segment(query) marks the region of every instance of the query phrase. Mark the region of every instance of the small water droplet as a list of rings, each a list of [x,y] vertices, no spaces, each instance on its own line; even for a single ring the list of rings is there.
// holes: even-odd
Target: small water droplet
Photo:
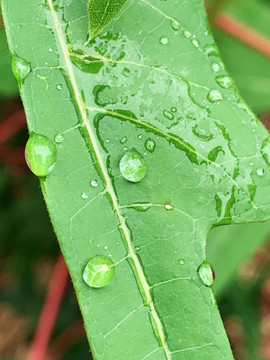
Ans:
[[[13,73],[19,85],[21,85],[28,74],[30,73],[31,69],[31,64],[27,61],[21,58],[15,54],[13,54],[11,64]]]
[[[177,108],[176,107],[172,107],[171,110],[174,114],[175,113],[177,112]]]
[[[132,182],[138,182],[143,179],[146,173],[147,169],[147,167],[144,159],[140,153],[135,149],[132,149],[127,152],[121,159],[120,164],[120,171],[124,178]]]
[[[186,38],[189,38],[193,35],[188,31],[184,31],[184,33],[183,33]]]
[[[221,93],[217,90],[210,90],[207,96],[208,100],[213,103],[214,102],[219,101],[217,100],[222,100],[223,98]]]
[[[178,263],[181,265],[184,265],[185,261],[182,257],[181,259],[178,259]]]
[[[174,119],[174,117],[173,113],[169,112],[171,111],[164,110],[163,113],[163,114],[167,119],[172,120]]]
[[[60,133],[56,135],[54,139],[55,142],[58,143],[62,143],[64,140],[64,135],[61,133]]]
[[[138,137],[140,140],[144,137],[143,136],[142,134],[139,134]]]
[[[145,142],[145,146],[146,150],[147,150],[152,153],[154,152],[156,145],[155,141],[150,138],[148,138]]]
[[[199,46],[199,44],[197,40],[195,38],[194,40],[193,38],[192,43],[194,46],[194,47],[198,48]]]
[[[92,187],[97,187],[98,185],[98,181],[94,179],[93,180],[92,179],[90,183]]]
[[[212,62],[211,67],[213,71],[213,72],[217,72],[220,71],[220,65],[217,63],[213,63]]]
[[[181,28],[181,24],[177,21],[176,20],[172,20],[171,24],[173,29],[177,31],[178,30]]]
[[[209,262],[208,261],[204,261],[200,266],[198,269],[198,273],[201,279],[206,286],[210,287],[214,284],[214,280],[215,278],[214,272]]]
[[[173,208],[173,206],[169,204],[165,204],[165,206],[164,206],[166,210],[172,210]]]
[[[56,86],[57,90],[62,90],[63,87],[62,84],[59,84]]]
[[[51,48],[47,49],[50,51],[48,52],[53,52],[53,49]]]
[[[122,144],[126,143],[127,139],[127,137],[123,137],[120,141],[121,145]]]
[[[254,163],[251,161],[249,164],[249,166],[251,166],[252,167]]]
[[[107,250],[108,248],[107,244],[106,246],[105,244],[104,249]]]
[[[88,194],[85,192],[84,191],[81,195],[82,199],[87,199],[88,198]]]
[[[264,169],[260,168],[258,168],[257,171],[256,170],[258,176],[263,176],[264,172]]]
[[[218,84],[223,88],[227,89],[231,87],[233,85],[233,81],[231,77],[227,76],[217,76],[215,79]]]
[[[161,37],[160,39],[160,43],[163,45],[167,45],[168,43],[168,38],[166,37]]]
[[[218,51],[216,45],[214,44],[211,44],[207,45],[204,47],[204,51],[207,56],[216,56],[218,55]]]
[[[105,286],[109,284],[113,278],[115,274],[115,268],[113,262],[108,258],[104,256],[98,255],[88,261],[88,262],[84,269],[83,274],[83,279],[88,286],[95,288],[100,288]]]
[[[55,165],[57,156],[57,152],[55,144],[46,136],[34,133],[31,133],[26,145],[25,152],[26,161],[31,171],[37,176],[42,177],[47,175],[51,172]]]

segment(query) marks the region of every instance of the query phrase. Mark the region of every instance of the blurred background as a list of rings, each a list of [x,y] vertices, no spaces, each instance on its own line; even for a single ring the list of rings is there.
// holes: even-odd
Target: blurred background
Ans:
[[[29,172],[24,159],[24,147],[28,137],[25,118],[16,83],[10,68],[10,60],[2,21],[0,16],[0,222],[0,360],[24,359],[30,348],[29,360],[44,359],[48,360],[65,359],[90,359],[89,347],[84,332],[75,294],[59,252],[59,248],[41,194],[38,179]],[[262,224],[235,225],[217,228],[211,231],[208,240],[208,257],[215,270],[216,276],[215,290],[222,317],[231,343],[236,360],[270,360],[270,221]],[[270,0],[211,0],[206,5],[212,29],[227,69],[234,79],[243,97],[268,129],[270,129]],[[37,350],[43,347],[48,349],[46,356]],[[54,285],[59,282],[63,284],[62,288]]]

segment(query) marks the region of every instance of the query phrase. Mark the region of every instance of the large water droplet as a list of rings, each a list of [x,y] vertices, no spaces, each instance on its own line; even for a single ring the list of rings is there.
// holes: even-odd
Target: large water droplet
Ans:
[[[12,56],[12,60],[11,62],[13,73],[19,85],[21,85],[26,77],[30,72],[31,70],[31,64],[27,61],[19,57],[15,54]]]
[[[120,162],[120,170],[122,175],[128,180],[132,182],[138,182],[143,179],[146,173],[147,169],[147,167],[144,159],[140,153],[135,149],[131,149],[133,150],[128,151],[122,158]]]
[[[231,77],[227,76],[217,76],[215,79],[218,84],[223,88],[227,89],[231,87],[233,85],[233,81]]]
[[[43,135],[32,133],[29,138],[26,145],[25,151],[26,161],[31,171],[37,176],[42,177],[48,175],[52,170],[56,162],[57,152],[55,144],[47,137]]]
[[[208,100],[213,103],[219,100],[222,100],[223,98],[221,93],[217,90],[210,90],[207,96]]]
[[[115,274],[115,268],[113,262],[108,258],[104,256],[98,255],[89,260],[83,272],[83,278],[86,284],[94,288],[100,288],[105,286],[109,284],[113,278]]]
[[[215,278],[213,270],[209,262],[208,261],[204,261],[200,266],[198,269],[198,273],[201,279],[206,286],[210,287],[214,284],[214,280]]]
[[[168,38],[166,37],[161,37],[160,39],[160,43],[163,45],[167,45],[168,43]]]
[[[156,145],[155,141],[150,138],[148,138],[145,142],[145,146],[146,150],[147,150],[152,153],[154,152]]]

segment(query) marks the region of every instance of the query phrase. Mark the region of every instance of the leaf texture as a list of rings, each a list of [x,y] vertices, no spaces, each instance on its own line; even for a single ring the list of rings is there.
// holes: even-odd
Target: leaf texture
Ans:
[[[128,1],[117,19],[111,22],[99,36],[87,42],[88,25],[86,0],[68,1],[2,0],[3,12],[11,52],[31,65],[31,70],[24,80],[21,89],[30,131],[45,135],[53,140],[60,133],[63,141],[57,143],[57,161],[51,173],[41,183],[47,206],[76,290],[94,358],[100,360],[114,359],[147,360],[233,359],[212,290],[203,283],[197,271],[206,258],[205,244],[208,231],[215,225],[266,220],[269,216],[270,193],[269,188],[269,135],[239,96],[236,88],[230,84],[209,30],[202,1],[178,1],[144,0]],[[107,256],[115,263],[115,277],[106,287],[99,289],[89,288],[83,281],[82,274],[87,261],[95,255]],[[126,151],[134,148],[143,155],[147,166],[146,176],[138,184],[130,183],[120,174],[119,161]],[[149,140],[156,145],[149,149]]]

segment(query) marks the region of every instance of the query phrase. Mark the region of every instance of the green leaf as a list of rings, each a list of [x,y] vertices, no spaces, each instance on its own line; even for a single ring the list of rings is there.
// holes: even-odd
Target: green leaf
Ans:
[[[40,180],[52,222],[72,277],[83,315],[88,336],[95,359],[157,360],[162,359],[233,359],[211,287],[204,284],[197,270],[206,259],[205,249],[207,232],[215,225],[266,220],[269,216],[270,207],[269,170],[269,135],[240,97],[235,87],[231,87],[211,35],[207,29],[207,21],[202,1],[179,1],[176,6],[174,2],[140,0],[127,2],[128,7],[100,35],[87,43],[87,1],[62,1],[20,0],[2,0],[2,6],[11,52],[22,60],[21,64],[31,64],[31,69],[21,82],[21,92],[25,107],[30,131],[56,141],[58,159],[47,177]],[[114,276],[108,284],[98,289],[91,288],[83,280],[85,265],[96,256],[104,256],[112,261],[115,266]],[[142,180],[132,184],[120,174],[119,162],[126,152],[133,149],[143,156],[147,171]]]
[[[90,35],[92,38],[98,35],[105,26],[110,23],[110,22],[120,11],[124,4],[125,4],[126,0],[89,0],[88,5],[89,23]]]
[[[7,45],[5,31],[0,29],[0,72],[1,76],[0,85],[0,94],[6,96],[17,96],[18,94],[18,87],[15,80],[11,70],[10,57],[10,56]]]
[[[225,64],[229,72],[233,76],[241,94],[251,107],[257,112],[269,111],[270,107],[270,63],[269,58],[239,41],[216,29],[214,33],[215,37]],[[257,0],[247,0],[239,2],[229,1],[224,10],[225,14],[230,14],[234,19],[238,19],[239,21],[270,40],[270,30],[269,26],[270,20],[269,4],[267,5]]]

